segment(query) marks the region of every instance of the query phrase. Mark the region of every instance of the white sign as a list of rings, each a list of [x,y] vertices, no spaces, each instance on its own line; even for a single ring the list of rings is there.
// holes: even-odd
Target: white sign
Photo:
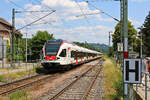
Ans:
[[[118,52],[123,52],[123,43],[117,43],[117,46]]]
[[[124,59],[124,82],[127,83],[141,83],[141,59]]]

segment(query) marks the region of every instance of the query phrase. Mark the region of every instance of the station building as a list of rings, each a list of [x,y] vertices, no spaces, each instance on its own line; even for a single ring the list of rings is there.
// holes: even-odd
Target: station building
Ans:
[[[2,61],[6,62],[6,49],[8,45],[10,45],[11,36],[12,26],[9,22],[2,18],[0,18],[0,60],[4,60]],[[15,36],[17,36],[21,35],[20,31],[17,31],[15,28],[14,33],[15,31]]]

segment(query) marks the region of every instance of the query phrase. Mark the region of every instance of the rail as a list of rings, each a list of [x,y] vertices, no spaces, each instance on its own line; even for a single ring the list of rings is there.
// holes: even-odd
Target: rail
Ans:
[[[14,82],[6,84],[1,85],[0,88],[1,88],[0,95],[5,95],[13,92],[27,87],[32,86],[32,85],[42,81],[44,80],[44,82],[47,78],[48,79],[54,75],[50,75],[44,76],[41,78],[40,79],[41,75],[36,75],[38,76],[35,76],[21,80]],[[23,82],[26,81],[28,82]]]
[[[67,91],[65,90],[69,90],[69,88],[70,88],[79,80],[84,76],[90,71],[94,68],[89,68],[88,70],[78,77],[72,82],[68,85],[55,95],[47,100],[55,100],[59,98],[60,96],[61,95]],[[84,91],[82,98],[81,96],[82,99],[80,100],[86,100],[87,97],[95,82],[101,70],[101,68],[100,67],[98,71],[96,70],[97,71],[95,76],[94,74],[94,78],[92,78],[92,79],[87,89],[86,91],[85,89],[85,93]]]

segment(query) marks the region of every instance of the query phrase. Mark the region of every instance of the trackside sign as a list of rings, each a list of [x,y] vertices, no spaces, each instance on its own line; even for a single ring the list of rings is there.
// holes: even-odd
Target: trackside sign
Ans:
[[[124,82],[127,83],[141,83],[141,59],[124,59]]]

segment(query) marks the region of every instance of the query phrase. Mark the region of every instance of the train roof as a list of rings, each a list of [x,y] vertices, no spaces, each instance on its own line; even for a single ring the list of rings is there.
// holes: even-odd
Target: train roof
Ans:
[[[48,40],[47,43],[51,43],[56,42],[61,43],[65,43],[71,47],[79,51],[82,51],[91,53],[102,54],[102,53],[89,49],[82,47],[72,43],[65,41],[61,39],[56,39],[52,40]]]

